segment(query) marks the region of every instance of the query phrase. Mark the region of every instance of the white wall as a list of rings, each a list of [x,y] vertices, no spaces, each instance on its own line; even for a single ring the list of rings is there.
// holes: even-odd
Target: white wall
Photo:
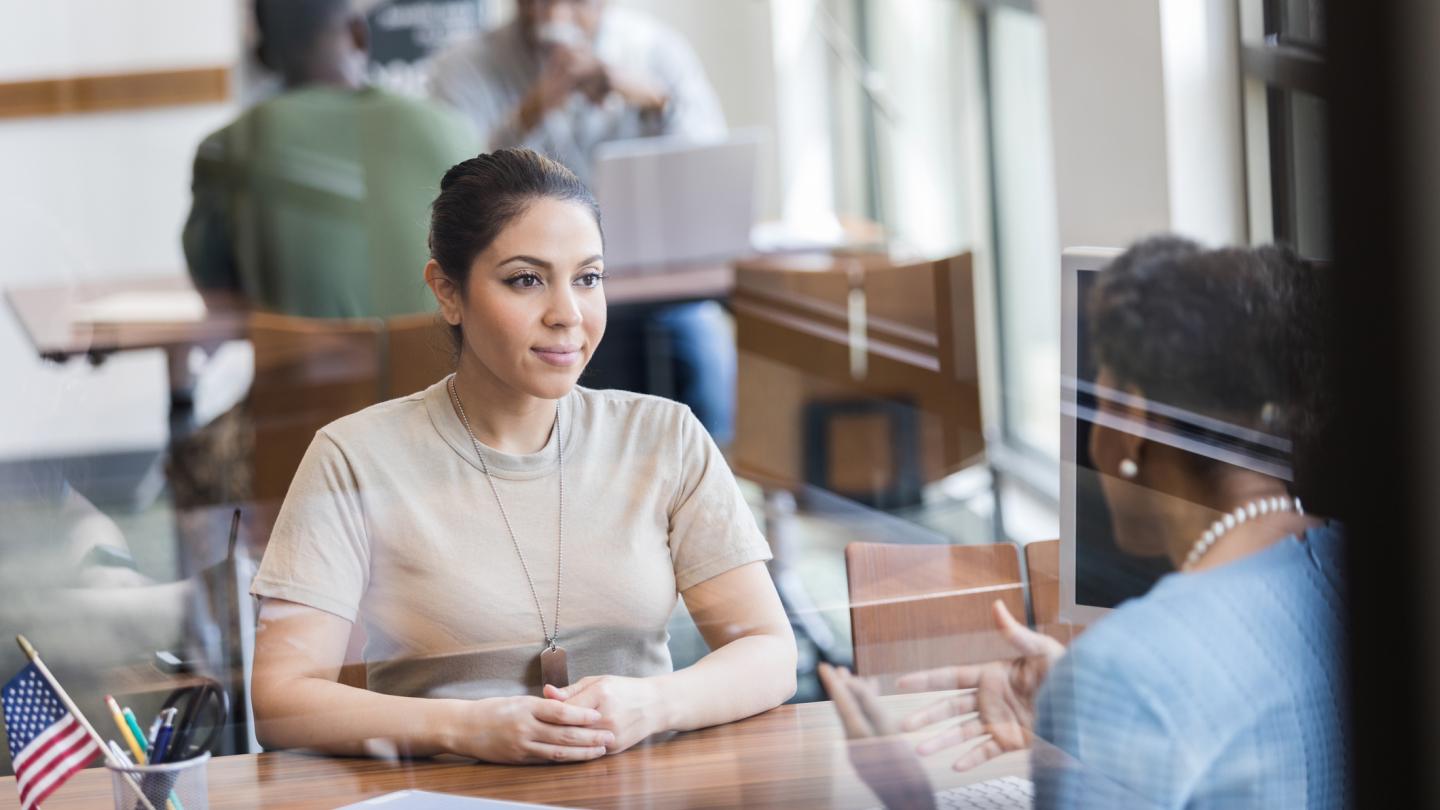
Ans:
[[[1247,241],[1241,81],[1239,65],[1239,30],[1235,3],[1212,0],[1161,0],[1160,12],[1165,88],[1169,194],[1173,230],[1213,242],[1238,244]]]
[[[1159,36],[1159,10],[1156,0],[1108,0],[1102,3],[1051,0],[1042,5],[1048,41],[1050,98],[1059,231],[1062,246],[1126,244],[1138,235],[1167,228],[1170,220],[1166,161],[1164,95]]]
[[[0,120],[0,287],[57,283],[134,274],[176,274],[185,272],[178,237],[189,205],[190,166],[198,140],[233,116],[231,105],[206,105],[127,112]],[[45,0],[0,0],[0,82],[111,72],[234,64],[239,37],[235,0]],[[115,357],[97,369],[75,362],[62,369],[39,361],[7,307],[0,312],[0,375],[18,395],[0,398],[0,459],[160,447],[166,438],[167,386],[163,359],[157,352]]]
[[[1239,93],[1233,3],[1210,0],[1107,0],[1103,2],[1045,1],[1041,8],[1047,31],[1059,225],[1062,246],[1122,246],[1158,231],[1174,231],[1213,243],[1244,242],[1245,224]]]
[[[0,0],[0,60],[0,81],[52,78],[69,75],[212,66],[235,53],[235,0]]]

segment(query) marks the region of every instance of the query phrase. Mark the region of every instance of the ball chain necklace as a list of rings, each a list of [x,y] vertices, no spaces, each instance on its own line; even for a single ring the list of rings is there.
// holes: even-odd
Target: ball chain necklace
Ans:
[[[1195,566],[1222,536],[1240,524],[1263,515],[1293,511],[1302,517],[1305,513],[1300,499],[1287,496],[1271,496],[1257,499],[1237,508],[1216,521],[1192,545],[1182,566],[1182,570]]]
[[[539,618],[546,645],[539,656],[541,683],[563,688],[569,686],[568,667],[565,649],[557,645],[561,587],[561,574],[563,570],[563,509],[564,505],[563,450],[560,419],[560,404],[557,400],[553,428],[556,440],[559,489],[556,592],[556,603],[552,627],[548,631],[535,583],[485,458],[456,390],[454,374],[448,380],[448,389],[453,404],[469,436],[527,579]]]

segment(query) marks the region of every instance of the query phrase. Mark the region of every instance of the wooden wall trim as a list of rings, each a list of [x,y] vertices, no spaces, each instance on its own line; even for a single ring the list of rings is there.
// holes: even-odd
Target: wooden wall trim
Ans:
[[[230,97],[230,67],[201,68],[73,77],[0,83],[0,118],[33,117],[223,102]]]

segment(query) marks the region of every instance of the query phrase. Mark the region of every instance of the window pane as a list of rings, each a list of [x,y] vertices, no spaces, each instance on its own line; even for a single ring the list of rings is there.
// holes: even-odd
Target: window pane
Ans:
[[[1324,0],[1273,0],[1273,13],[1268,21],[1267,32],[1277,34],[1282,42],[1322,47],[1326,40],[1324,19],[1325,5]]]
[[[1308,94],[1271,89],[1272,159],[1275,231],[1277,239],[1290,242],[1302,255],[1314,259],[1329,259],[1331,254],[1329,188],[1326,133],[1326,106],[1324,100]]]
[[[995,250],[999,289],[1004,422],[1008,439],[1026,448],[1058,458],[1059,300],[1059,253],[1048,110],[1044,27],[1035,14],[999,7],[988,15],[991,127],[995,197]]]

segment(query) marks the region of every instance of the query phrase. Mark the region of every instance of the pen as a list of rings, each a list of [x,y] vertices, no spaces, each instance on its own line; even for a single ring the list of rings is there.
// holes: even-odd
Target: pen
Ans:
[[[150,748],[148,740],[140,728],[135,716],[129,707],[122,707],[122,714],[125,722],[131,732],[137,739],[138,745],[142,753],[148,755]]]
[[[166,761],[167,755],[169,754],[168,747],[174,731],[173,725],[177,709],[173,708],[166,708],[162,713],[163,720],[153,748],[152,764],[160,764]]]
[[[148,754],[150,748],[146,738],[139,727],[135,716],[129,707],[122,707],[122,714],[127,724],[138,740],[139,745],[142,751]],[[178,795],[172,790],[167,800],[167,810],[185,810],[180,802]],[[110,741],[111,746],[117,751],[124,752],[117,743]],[[143,760],[138,763],[144,765],[149,764]]]
[[[146,763],[146,756],[135,736],[126,722],[120,708],[112,696],[106,695],[104,699],[120,732],[122,738],[130,749],[134,756],[135,762],[142,765]]]
[[[113,740],[107,741],[111,754],[117,763],[133,765],[134,763],[131,758],[120,744]]]

